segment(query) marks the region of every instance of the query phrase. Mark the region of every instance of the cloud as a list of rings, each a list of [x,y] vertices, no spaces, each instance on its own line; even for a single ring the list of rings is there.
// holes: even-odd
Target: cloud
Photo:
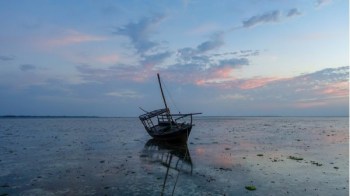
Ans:
[[[197,51],[198,53],[202,53],[219,48],[220,47],[224,44],[223,37],[223,33],[221,32],[217,33],[214,33],[216,34],[212,35],[211,39],[202,43],[197,46]]]
[[[107,93],[106,94],[107,96],[111,96],[115,97],[131,99],[138,99],[143,97],[144,96],[138,93],[138,92],[131,90],[122,90],[118,91],[115,91]]]
[[[348,96],[349,90],[349,82],[347,81],[339,81],[341,82],[332,83],[328,85],[327,85],[322,89],[321,93],[323,94],[337,96],[341,97]]]
[[[329,4],[334,0],[316,0],[315,6],[318,8]]]
[[[82,33],[75,30],[68,30],[63,33],[64,35],[60,37],[50,39],[45,41],[44,44],[44,45],[51,46],[63,46],[68,45],[81,43],[85,42],[100,41],[106,40],[108,38],[101,36],[91,35]]]
[[[197,53],[195,49],[188,47],[184,48],[182,48],[177,50],[177,55],[179,59],[179,60],[188,61],[192,59],[193,57],[197,55]]]
[[[312,73],[304,74],[300,76],[297,77],[298,80],[305,81],[305,82],[312,81],[315,83],[323,83],[328,84],[333,83],[336,81],[348,81],[349,73],[349,67],[347,66],[343,66],[345,67],[332,68],[328,68],[318,71]]]
[[[297,16],[303,14],[296,8],[292,8],[294,9],[290,9],[287,13],[286,16],[288,17],[292,17]]]
[[[95,61],[99,63],[106,64],[113,64],[117,62],[119,62],[117,61],[121,58],[116,54],[112,54],[110,55],[103,55],[95,57],[94,60]]]
[[[115,78],[115,79],[119,79],[118,75],[119,76],[122,77],[123,75],[127,76],[127,74],[125,74],[126,70],[124,70],[119,74],[114,72],[112,67],[104,68],[95,68],[90,65],[84,64],[82,64],[75,67],[80,74],[80,77],[87,82],[101,82],[109,80]]]
[[[0,55],[0,60],[3,61],[10,61],[14,60],[14,56]]]
[[[220,67],[223,66],[228,66],[238,68],[238,67],[242,67],[244,65],[249,65],[249,60],[246,58],[232,58],[230,59],[226,59],[220,60],[218,65],[216,65]]]
[[[226,66],[227,67],[224,67],[220,68],[222,67],[213,70],[211,75],[220,80],[221,79],[225,79],[230,78],[232,73],[234,70],[234,68]]]
[[[138,82],[143,81],[147,79],[156,72],[157,72],[157,68],[154,66],[161,66],[164,60],[168,59],[173,53],[169,51],[164,51],[166,52],[162,52],[149,55],[141,55],[141,59],[133,64],[116,63],[107,67],[95,66],[91,64],[80,64],[75,67],[79,74],[79,77],[86,82],[93,82],[104,83],[108,81],[113,81],[122,80]],[[103,60],[107,62],[111,62],[114,60],[114,56],[106,56],[106,60],[105,58],[100,59],[100,61]]]
[[[280,17],[280,11],[276,10],[273,11],[269,12],[268,12],[261,15],[257,15],[253,16],[246,20],[242,22],[244,28],[248,28],[256,26],[262,24],[271,23],[275,23],[279,21]]]
[[[250,97],[246,95],[242,94],[234,93],[230,94],[223,94],[219,96],[219,99],[228,100],[243,100],[250,99]]]
[[[168,51],[164,51],[166,52],[162,52],[150,55],[144,55],[143,57],[143,61],[142,59],[141,64],[145,66],[149,66],[154,67],[152,66],[158,65],[164,62],[165,59],[169,58],[172,54],[172,52]]]
[[[195,84],[201,86],[216,86],[221,84],[227,82],[235,80],[234,75],[235,70],[239,69],[246,65],[249,65],[249,60],[245,58],[232,58],[228,59],[223,59],[216,62],[212,61],[207,61],[208,65],[199,63],[179,64],[173,65],[170,69],[166,70],[168,77],[175,81],[183,83],[190,83]]]
[[[180,48],[175,52],[166,49],[159,52],[159,47],[161,47],[161,42],[151,39],[151,37],[155,31],[159,23],[164,19],[164,15],[158,15],[151,17],[146,17],[141,19],[136,22],[131,22],[115,29],[113,34],[125,36],[129,38],[133,47],[135,48],[139,60],[131,67],[135,68],[134,73],[130,74],[128,70],[117,68],[121,72],[126,71],[129,79],[142,81],[152,76],[156,72],[160,71],[165,73],[169,77],[177,81],[181,81],[194,82],[193,77],[187,76],[196,73],[198,78],[210,75],[213,77],[227,72],[231,72],[233,68],[239,68],[244,65],[249,65],[249,61],[246,57],[255,55],[259,55],[259,51],[250,51],[240,55],[246,55],[243,57],[233,57],[234,53],[227,52],[225,54],[212,54],[212,52],[218,50],[225,44],[224,37],[224,32],[218,32],[214,33],[206,40],[193,47],[188,47]],[[89,74],[86,74],[86,68],[82,69],[78,67],[81,73],[84,72],[83,76],[87,79],[87,76],[92,79],[92,78],[105,80],[107,78],[112,78],[111,74],[116,75],[115,70],[108,69],[106,70],[89,70]],[[187,74],[180,74],[184,76],[174,77],[185,70]],[[175,54],[175,58],[171,58]],[[102,75],[106,75],[106,77],[102,77]]]
[[[249,50],[238,52],[234,52],[212,53],[218,50],[224,45],[224,32],[218,32],[210,36],[208,40],[202,42],[194,47],[187,47],[178,49],[176,55],[176,63],[165,66],[162,71],[166,72],[167,76],[168,77],[175,81],[179,81],[183,83],[194,83],[200,85],[204,85],[207,83],[220,83],[224,81],[233,80],[233,76],[234,70],[239,69],[246,65],[249,65],[249,61],[248,56],[259,55],[259,50]],[[245,57],[241,57],[238,55],[245,55]],[[185,72],[187,74],[181,74]]]
[[[136,59],[131,59],[121,52],[113,51],[104,52],[99,50],[94,52],[90,51],[86,52],[86,51],[75,53],[70,52],[67,50],[62,53],[58,54],[61,55],[66,59],[73,63],[78,64],[88,64],[104,66],[109,65],[113,65],[126,62],[132,62]]]
[[[239,86],[240,89],[248,90],[249,89],[253,89],[257,88],[262,87],[269,84],[270,83],[276,81],[281,81],[281,79],[273,77],[257,77],[259,78],[254,78],[246,80],[243,80],[238,83],[240,83]]]
[[[229,76],[226,72],[233,71],[228,69],[221,74],[216,74],[216,76],[228,77],[222,81],[218,78],[214,78],[210,75],[206,78],[196,81],[196,85],[224,88],[232,88],[241,91],[266,91],[275,90],[285,97],[291,96],[294,94],[312,93],[316,95],[340,97],[348,97],[348,87],[349,67],[340,67],[338,68],[329,68],[318,71],[289,78],[265,77],[258,77],[243,79],[237,79]]]
[[[118,27],[113,33],[113,34],[125,36],[129,38],[137,53],[142,54],[148,51],[158,45],[160,44],[158,43],[150,40],[151,35],[155,32],[155,29],[158,25],[165,17],[164,15],[155,15],[157,16],[150,17],[146,17],[142,19],[137,22],[132,22],[125,25],[121,27]]]
[[[19,66],[20,70],[25,71],[31,71],[36,69],[36,66],[31,64],[23,64]]]
[[[315,114],[320,111],[325,111],[322,115],[331,115],[335,112],[339,115],[348,115],[349,95],[349,67],[339,67],[337,68],[330,68],[317,71],[288,78],[253,78],[239,79],[231,78],[231,80],[226,80],[206,81],[206,83],[197,83],[200,87],[213,92],[214,97],[207,97],[214,100],[217,105],[224,108],[233,103],[240,102],[244,104],[238,104],[235,108],[243,111],[251,107],[255,113],[258,111],[267,111],[271,114],[277,111],[285,110],[284,115],[291,115],[300,114],[304,115]]]
[[[212,54],[225,44],[224,37],[224,32],[218,32],[214,33],[206,40],[193,47],[186,47],[178,49],[176,53],[167,49],[159,50],[161,43],[155,40],[151,40],[151,37],[155,31],[159,23],[164,19],[164,15],[157,15],[152,17],[146,17],[141,19],[136,22],[131,22],[115,29],[114,34],[128,37],[132,45],[136,50],[136,54],[137,58],[133,65],[119,63],[106,68],[100,68],[94,67],[89,64],[79,65],[76,67],[82,79],[88,82],[104,82],[108,80],[114,80],[119,79],[135,81],[143,81],[153,76],[157,72],[163,72],[174,81],[187,82],[194,82],[200,79],[209,77],[212,80],[220,80],[229,78],[234,69],[238,69],[245,65],[249,65],[249,61],[246,57],[259,55],[259,50],[250,50],[238,52],[229,52]],[[185,70],[186,74],[180,74]],[[240,57],[235,55],[243,55]],[[173,54],[176,54],[173,59]]]
[[[272,83],[275,87],[279,86],[286,89],[283,91],[288,91],[293,94],[299,95],[305,99],[307,98],[312,99],[324,99],[344,98],[348,98],[349,94],[348,89],[349,67],[341,67],[337,68],[329,68],[314,72],[313,73],[305,74],[291,78],[273,83]],[[286,92],[287,96],[290,93]]]
[[[260,54],[260,50],[247,50],[245,51],[240,51],[239,57],[243,57],[258,56]]]
[[[251,17],[246,20],[242,21],[242,26],[240,27],[236,27],[232,28],[232,30],[236,30],[242,28],[251,28],[260,25],[272,23],[278,23],[283,21],[289,18],[291,18],[303,14],[296,8],[292,8],[282,15],[283,12],[279,10],[274,10],[260,15],[256,15]]]
[[[171,65],[170,67],[175,68],[191,68],[194,70],[204,70],[209,68],[213,66],[219,66],[214,61],[212,57],[218,57],[221,55],[219,54],[210,54],[210,52],[220,48],[224,43],[224,38],[223,40],[224,35],[221,31],[217,33],[213,34],[208,40],[203,42],[199,44],[195,47],[194,48],[190,47],[187,47],[178,49],[176,55],[176,59],[178,63],[176,64]]]
[[[219,32],[212,35],[209,40],[203,42],[196,46],[195,48],[187,47],[179,49],[178,49],[177,53],[179,58],[181,58],[186,61],[187,60],[191,60],[192,58],[207,52],[220,48],[224,43],[223,36],[225,35],[221,32]]]
[[[119,64],[107,67],[108,68],[96,68],[90,65],[84,64],[75,67],[79,73],[79,77],[86,82],[91,82],[104,83],[110,81],[116,81],[121,80],[134,81],[138,82],[143,81],[149,77],[148,73],[144,73],[147,72],[141,66],[137,65],[131,65]]]

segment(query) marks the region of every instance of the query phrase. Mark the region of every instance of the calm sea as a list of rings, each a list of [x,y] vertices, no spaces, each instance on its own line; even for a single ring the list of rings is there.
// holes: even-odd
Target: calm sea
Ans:
[[[187,145],[177,146],[152,140],[146,132],[137,118],[0,118],[0,195],[328,195],[349,195],[349,117],[302,117],[199,117],[194,120],[194,126]],[[247,185],[254,187],[253,191],[246,189]]]

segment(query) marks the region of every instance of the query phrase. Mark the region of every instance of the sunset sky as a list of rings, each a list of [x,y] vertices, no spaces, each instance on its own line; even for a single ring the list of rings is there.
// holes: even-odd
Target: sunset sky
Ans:
[[[82,115],[105,116],[137,116],[141,114],[140,106],[147,111],[164,107],[157,82],[156,73],[160,73],[166,87],[165,91],[170,107],[174,113],[201,112],[207,116],[225,115],[246,116],[278,115],[283,116],[348,116],[349,105],[349,0],[224,0],[140,1],[128,0],[92,1],[46,0],[22,1],[0,1],[0,115]]]

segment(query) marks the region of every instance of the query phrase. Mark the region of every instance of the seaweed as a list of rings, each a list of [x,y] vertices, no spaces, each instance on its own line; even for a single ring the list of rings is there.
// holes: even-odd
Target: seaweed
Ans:
[[[250,186],[245,186],[245,190],[246,189],[250,191],[252,191],[256,190],[256,187],[252,185],[248,185]]]

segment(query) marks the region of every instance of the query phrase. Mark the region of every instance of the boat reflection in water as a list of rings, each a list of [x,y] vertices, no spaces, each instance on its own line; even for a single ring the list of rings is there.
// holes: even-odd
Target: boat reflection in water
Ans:
[[[155,164],[158,164],[166,167],[166,171],[162,186],[161,195],[165,194],[167,188],[172,189],[170,194],[174,195],[176,187],[180,173],[187,175],[192,175],[193,167],[192,162],[188,148],[186,143],[180,143],[182,144],[175,143],[171,143],[163,141],[156,140],[151,138],[145,145],[141,156],[142,160]],[[171,183],[168,177],[172,175]],[[172,187],[169,183],[173,184]]]

